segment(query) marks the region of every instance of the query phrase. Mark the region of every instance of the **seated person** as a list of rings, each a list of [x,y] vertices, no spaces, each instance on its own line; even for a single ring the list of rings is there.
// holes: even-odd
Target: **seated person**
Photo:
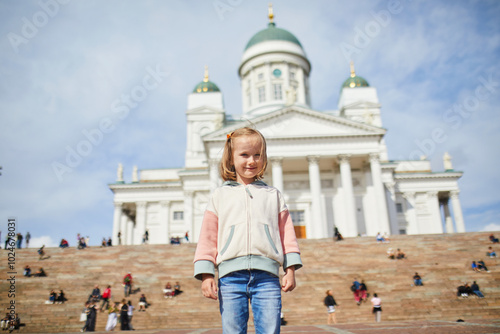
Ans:
[[[49,297],[49,302],[53,304],[55,304],[57,296],[55,291],[53,290],[51,290]]]
[[[343,236],[342,235],[339,231],[337,227],[335,227],[334,232],[334,237],[335,237],[337,241],[339,241],[343,240]]]
[[[58,304],[62,304],[67,300],[63,291],[64,290],[59,290],[59,293],[56,299],[56,301]]]
[[[472,261],[471,268],[472,270],[477,272],[480,271],[475,261]]]
[[[285,326],[287,323],[286,319],[285,321],[284,313],[282,312],[281,311],[280,318],[281,326]]]
[[[180,286],[179,282],[176,282],[175,286],[174,287],[174,296],[180,295],[182,292],[182,290],[180,290]]]
[[[101,247],[107,247],[107,240],[104,238],[103,238],[101,243]]]
[[[112,246],[112,240],[110,236],[107,241],[107,246],[110,247]]]
[[[24,269],[24,276],[30,277],[31,275],[31,267],[30,269],[29,265],[26,265]]]
[[[477,262],[478,268],[480,270],[484,270],[488,272],[489,272],[489,271],[485,264],[483,260],[482,259]]]
[[[389,243],[390,242],[390,238],[388,233],[386,233],[388,232],[384,233],[383,238],[385,241],[385,242]]]
[[[80,249],[83,249],[87,247],[87,245],[84,237],[81,237],[79,240],[78,247],[76,248]]]
[[[167,298],[172,298],[173,294],[172,288],[170,283],[169,281],[166,285],[164,291],[163,289],[164,295],[164,297]]]
[[[491,245],[488,249],[487,256],[489,256],[491,258],[496,257],[496,252],[492,249]]]
[[[17,313],[16,313],[14,318],[10,320],[10,332],[12,332],[12,331],[20,328],[21,322],[20,324],[20,319]]]
[[[1,319],[0,324],[0,326],[2,330],[6,330],[9,329],[10,325],[11,318],[10,317],[9,312],[8,314],[7,312],[5,317]]]
[[[39,270],[32,276],[41,277],[45,277],[47,276],[43,268],[40,267]]]
[[[390,247],[387,251],[388,258],[391,259],[395,259],[396,257],[396,255],[393,249],[391,248]]]
[[[139,301],[139,312],[141,311],[145,312],[147,307],[150,305],[147,302],[146,298],[144,294],[142,294]]]
[[[398,259],[406,259],[406,256],[404,252],[402,252],[398,247],[396,257]]]
[[[100,290],[98,286],[99,285],[95,285],[94,289],[93,289],[91,294],[89,296],[88,301],[90,301],[92,303],[98,302],[100,300],[101,296]]]
[[[420,275],[416,272],[414,276],[413,277],[415,286],[423,286],[422,279]]]
[[[484,298],[484,296],[482,292],[481,292],[479,287],[477,283],[475,282],[477,281],[474,281],[471,287],[472,292],[475,294],[480,298]]]
[[[61,248],[65,248],[69,247],[69,244],[67,240],[66,239],[62,239],[59,246]]]
[[[489,237],[490,241],[493,243],[499,243],[499,239],[497,237],[496,239],[492,233]]]
[[[378,232],[376,237],[376,241],[379,242],[385,242],[385,240],[381,234],[382,233]]]
[[[465,284],[458,287],[457,290],[457,296],[460,297],[468,297],[468,294],[466,286],[467,284],[466,282]]]

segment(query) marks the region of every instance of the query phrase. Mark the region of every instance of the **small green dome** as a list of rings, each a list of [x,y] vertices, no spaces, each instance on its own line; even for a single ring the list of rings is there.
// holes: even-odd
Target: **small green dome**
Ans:
[[[193,93],[197,93],[216,92],[220,92],[220,90],[215,83],[214,83],[210,81],[202,81],[193,89]]]
[[[205,72],[203,81],[196,85],[197,86],[193,89],[193,93],[199,93],[216,92],[220,92],[220,90],[215,83],[214,83],[210,81],[209,80],[208,66],[205,66]]]
[[[368,87],[369,87],[369,85],[367,81],[362,77],[356,75],[353,61],[351,61],[350,64],[350,70],[351,74],[349,78],[347,80],[346,79],[342,85],[341,90],[344,88]]]
[[[298,39],[292,34],[286,30],[276,27],[274,22],[270,22],[268,25],[268,28],[260,31],[255,34],[246,45],[245,50],[256,44],[266,41],[273,40],[282,40],[291,42],[296,44],[302,48],[302,46]]]
[[[347,80],[346,79],[342,85],[342,88],[346,88],[365,87],[369,87],[369,85],[367,81],[363,78],[359,76],[353,76],[355,77],[349,77]]]

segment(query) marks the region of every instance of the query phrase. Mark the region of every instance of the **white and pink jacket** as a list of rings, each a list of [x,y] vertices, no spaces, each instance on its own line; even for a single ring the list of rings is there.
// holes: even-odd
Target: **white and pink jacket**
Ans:
[[[267,185],[260,180],[247,185],[243,185],[233,181],[228,181],[215,190],[205,212],[200,235],[194,259],[195,277],[201,280],[201,275],[205,273],[215,275],[215,266],[218,268],[219,278],[235,271],[256,269],[266,271],[278,276],[280,266],[287,268],[293,266],[297,269],[302,267],[299,249],[292,221],[287,207],[280,192],[275,188]]]

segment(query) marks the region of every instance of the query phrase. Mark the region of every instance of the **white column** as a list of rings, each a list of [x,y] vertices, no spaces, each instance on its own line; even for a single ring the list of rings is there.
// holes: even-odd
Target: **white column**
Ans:
[[[438,193],[437,191],[431,191],[427,192],[428,200],[428,205],[430,206],[431,216],[430,226],[428,226],[429,231],[425,233],[434,233],[443,234],[443,223],[441,217],[439,204]]]
[[[112,244],[116,246],[117,244],[118,246],[118,234],[121,230],[120,224],[121,220],[122,212],[122,207],[123,203],[119,202],[115,202],[114,205],[113,227],[112,238]]]
[[[133,239],[133,243],[134,245],[138,245],[142,244],[142,240],[146,230],[146,212],[147,202],[137,202],[136,205],[136,224]]]
[[[307,237],[318,238],[322,238],[326,237],[325,224],[323,220],[322,212],[321,199],[321,183],[319,165],[319,156],[308,156],[307,159],[309,163],[309,174],[310,188],[312,203],[311,207],[313,220],[310,225],[311,236],[308,235]]]
[[[122,214],[120,218],[120,222],[121,240],[121,245],[126,245],[128,241],[127,236],[127,222],[129,219],[127,215],[123,214]]]
[[[194,231],[193,224],[193,203],[194,191],[185,191],[184,194],[184,221],[185,231],[182,232],[184,232],[188,231],[190,236],[192,236]]]
[[[161,201],[160,204],[160,213],[159,211],[160,227],[161,235],[159,240],[161,244],[169,244],[170,238],[170,219],[169,221],[170,213],[170,201]]]
[[[461,207],[459,197],[459,191],[451,191],[450,194],[452,202],[454,216],[455,218],[456,229],[458,233],[464,233],[465,231],[465,226]]]
[[[413,192],[405,192],[407,193],[403,193],[403,196],[406,200],[406,205],[407,211],[406,209],[406,214],[408,221],[407,235],[408,234],[420,234],[420,230],[418,225],[415,206],[415,193]]]
[[[345,198],[344,199],[346,206],[346,217],[347,223],[346,225],[348,229],[345,235],[351,237],[357,236],[358,230],[355,212],[354,199],[352,180],[350,161],[350,155],[340,155],[339,158],[341,178],[342,182],[342,186]]]
[[[452,218],[450,213],[449,206],[448,201],[449,203],[449,198],[445,198],[441,200],[441,203],[443,207],[444,215],[445,219],[446,233],[454,233],[454,227]]]
[[[396,201],[395,186],[395,182],[390,182],[392,183],[386,184],[387,188],[386,197],[388,203],[389,217],[390,221],[391,233],[389,234],[399,234],[399,229],[396,208]]]
[[[388,216],[386,200],[384,186],[382,182],[381,170],[379,158],[379,154],[370,154],[370,165],[372,177],[372,181],[374,186],[375,192],[378,222],[378,229],[382,234],[386,233],[390,233],[389,217]]]
[[[220,185],[219,178],[219,166],[220,160],[216,159],[209,159],[209,167],[210,187],[210,191],[212,194],[214,190]]]
[[[128,216],[126,219],[126,240],[124,243],[124,244],[129,245],[133,245],[134,243],[134,238],[136,230],[135,231],[134,223]]]
[[[283,178],[282,163],[283,158],[271,158],[272,170],[272,174],[273,186],[279,190],[281,192],[285,191],[284,190]]]

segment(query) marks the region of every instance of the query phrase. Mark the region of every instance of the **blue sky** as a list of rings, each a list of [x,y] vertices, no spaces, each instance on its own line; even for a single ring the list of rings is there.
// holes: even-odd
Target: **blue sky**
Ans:
[[[241,113],[241,95],[237,71],[245,45],[252,36],[267,25],[267,1],[231,0],[202,1],[56,0],[24,1],[0,0],[0,167],[0,229],[4,240],[8,217],[16,217],[18,232],[31,232],[33,246],[40,244],[55,245],[63,236],[74,246],[77,233],[90,236],[93,245],[112,234],[113,196],[107,185],[115,181],[118,162],[123,164],[126,181],[130,181],[134,164],[140,169],[184,166],[186,104],[188,95],[203,78],[204,65],[210,66],[210,78],[223,92],[227,113],[237,116]],[[426,154],[436,172],[443,170],[442,159],[444,152],[450,152],[455,170],[464,171],[460,195],[467,231],[500,230],[500,179],[498,175],[500,131],[500,1],[491,1],[307,1],[273,1],[276,25],[293,33],[300,40],[312,65],[311,80],[312,109],[336,110],[341,84],[349,75],[349,57],[354,60],[357,73],[378,90],[390,159],[406,159]],[[431,137],[435,129],[441,129],[445,139],[438,142]],[[140,103],[126,105],[127,95],[140,96]],[[70,153],[77,150],[86,154],[78,159]]]

